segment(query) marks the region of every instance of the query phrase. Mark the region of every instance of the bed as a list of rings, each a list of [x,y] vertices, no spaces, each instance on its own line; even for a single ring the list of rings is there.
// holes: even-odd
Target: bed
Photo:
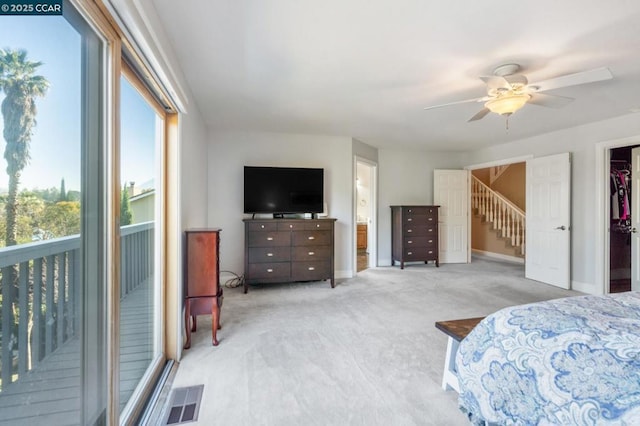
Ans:
[[[528,425],[613,425],[640,424],[640,292],[628,292],[601,296],[578,296],[506,308],[486,317],[461,341],[456,357],[456,367],[460,389],[459,404],[473,424]]]

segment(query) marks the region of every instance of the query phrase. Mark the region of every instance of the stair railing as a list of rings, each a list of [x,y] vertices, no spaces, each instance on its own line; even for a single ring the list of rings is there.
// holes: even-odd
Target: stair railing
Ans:
[[[520,250],[521,255],[525,255],[525,228],[526,216],[524,212],[512,202],[486,185],[473,175],[472,177],[472,206],[480,214],[485,216],[485,221],[493,223],[493,228],[500,231],[502,237],[511,240],[511,245]]]

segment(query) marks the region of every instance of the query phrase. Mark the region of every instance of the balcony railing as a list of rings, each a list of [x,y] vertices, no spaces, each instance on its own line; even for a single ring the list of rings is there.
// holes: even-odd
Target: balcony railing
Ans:
[[[9,247],[0,248],[0,321],[0,393],[27,372],[34,369],[54,352],[79,334],[80,328],[83,287],[81,245],[80,235],[65,237]],[[153,273],[153,240],[154,222],[148,222],[121,227],[121,299],[125,298]]]

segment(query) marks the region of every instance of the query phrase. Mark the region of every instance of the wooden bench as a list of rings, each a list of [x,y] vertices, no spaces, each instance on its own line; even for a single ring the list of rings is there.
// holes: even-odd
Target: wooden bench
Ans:
[[[455,368],[455,358],[459,346],[459,342],[466,337],[469,333],[484,317],[471,318],[445,321],[439,321],[435,323],[436,328],[448,335],[447,349],[442,382],[442,389],[447,390],[452,389],[459,393],[459,385]]]

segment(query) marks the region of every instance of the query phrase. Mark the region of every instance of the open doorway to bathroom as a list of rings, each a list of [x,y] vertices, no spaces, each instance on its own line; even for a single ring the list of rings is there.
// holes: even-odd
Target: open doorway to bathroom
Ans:
[[[375,244],[376,240],[375,233],[375,207],[376,201],[375,197],[376,177],[376,168],[375,164],[360,160],[356,160],[356,210],[355,208],[356,216],[356,271],[360,272],[372,266],[375,266]]]

